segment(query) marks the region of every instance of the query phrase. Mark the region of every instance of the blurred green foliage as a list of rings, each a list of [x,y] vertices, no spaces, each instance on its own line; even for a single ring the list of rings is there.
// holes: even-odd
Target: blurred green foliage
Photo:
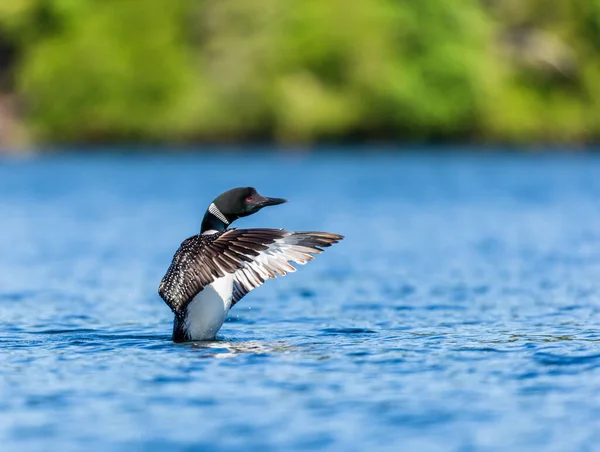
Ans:
[[[14,51],[7,91],[15,92],[24,104],[24,119],[34,139],[47,142],[164,141],[177,142],[267,140],[306,143],[322,140],[464,140],[510,142],[588,142],[600,138],[600,0],[303,0],[11,0],[0,3],[0,39]]]

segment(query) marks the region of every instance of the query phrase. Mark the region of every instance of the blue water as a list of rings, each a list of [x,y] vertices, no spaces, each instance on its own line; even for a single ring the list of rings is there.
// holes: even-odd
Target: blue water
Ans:
[[[0,161],[0,438],[1,451],[335,450],[578,451],[600,450],[600,156],[460,154],[363,154],[294,155],[225,153],[211,156],[75,155]],[[347,238],[292,275],[269,282],[246,297],[231,313],[216,343],[174,344],[170,341],[172,316],[157,294],[157,286],[181,240],[197,232],[205,207],[220,192],[238,185],[255,185],[264,195],[289,198],[291,202],[237,222],[239,227],[282,227],[293,230],[322,230],[344,234]]]

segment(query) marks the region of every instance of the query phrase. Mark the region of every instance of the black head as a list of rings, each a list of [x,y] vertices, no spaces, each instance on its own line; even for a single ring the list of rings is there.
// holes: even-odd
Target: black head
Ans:
[[[210,205],[204,217],[202,224],[201,233],[210,230],[223,230],[236,219],[254,214],[264,207],[281,204],[288,201],[280,198],[269,198],[261,195],[252,187],[241,187],[232,189],[218,196]]]

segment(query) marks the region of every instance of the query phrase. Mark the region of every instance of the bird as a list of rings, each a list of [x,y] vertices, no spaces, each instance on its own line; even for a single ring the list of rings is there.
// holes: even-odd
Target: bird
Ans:
[[[172,341],[177,342],[215,340],[217,332],[221,329],[230,309],[252,290],[260,286],[267,280],[296,271],[292,263],[303,265],[332,245],[343,239],[342,235],[325,232],[294,232],[282,229],[257,228],[247,229],[229,228],[235,220],[254,214],[265,207],[283,204],[287,199],[266,197],[259,194],[254,187],[238,187],[224,192],[210,203],[201,223],[200,233],[184,240],[175,253],[171,263],[159,286],[158,293],[174,314]]]

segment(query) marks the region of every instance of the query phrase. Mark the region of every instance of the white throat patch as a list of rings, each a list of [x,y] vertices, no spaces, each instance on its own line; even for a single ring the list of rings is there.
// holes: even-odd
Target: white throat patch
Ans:
[[[208,211],[220,220],[227,225],[229,225],[229,222],[219,209],[217,207],[214,203],[211,203],[208,209]]]

